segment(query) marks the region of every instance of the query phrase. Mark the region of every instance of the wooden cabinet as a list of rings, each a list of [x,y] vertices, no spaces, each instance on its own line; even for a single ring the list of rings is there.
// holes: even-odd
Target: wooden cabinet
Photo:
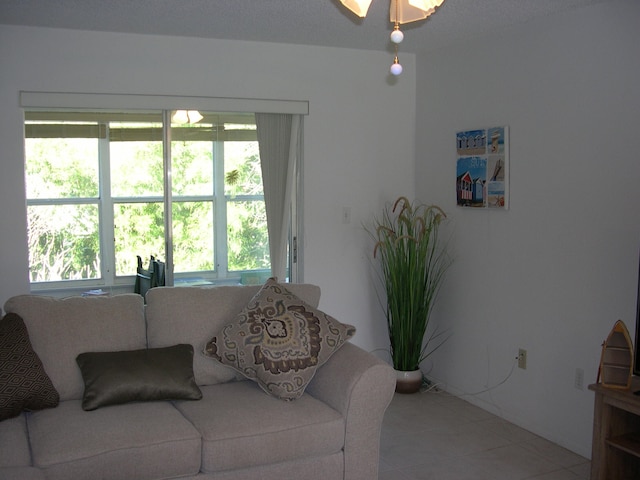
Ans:
[[[600,384],[589,385],[589,389],[595,392],[592,454],[591,471],[591,480],[640,480],[640,395],[636,395],[632,392],[640,390],[640,377],[633,377],[630,390],[613,389],[605,387]]]

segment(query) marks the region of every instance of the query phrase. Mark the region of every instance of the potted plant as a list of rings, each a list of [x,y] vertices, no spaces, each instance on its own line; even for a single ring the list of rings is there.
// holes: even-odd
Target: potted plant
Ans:
[[[380,216],[374,219],[373,229],[369,231],[375,242],[373,257],[378,262],[381,282],[386,298],[386,317],[388,328],[392,361],[398,377],[396,391],[408,393],[419,391],[423,378],[419,364],[443,342],[434,347],[430,344],[438,335],[433,331],[427,336],[431,312],[445,273],[451,263],[446,246],[439,237],[440,224],[446,216],[441,207],[410,202],[406,197],[399,197],[391,207],[387,205]]]

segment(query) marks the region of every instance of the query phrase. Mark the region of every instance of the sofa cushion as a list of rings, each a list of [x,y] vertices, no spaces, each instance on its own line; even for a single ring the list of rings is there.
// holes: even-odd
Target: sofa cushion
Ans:
[[[77,359],[85,384],[82,408],[88,411],[105,406],[140,401],[167,400],[176,399],[197,400],[202,397],[201,391],[195,383],[193,372],[193,346],[185,344],[178,344],[170,347],[113,352],[89,352],[78,355]]]
[[[3,480],[46,480],[43,472],[37,468],[31,467],[0,467],[0,478]]]
[[[332,480],[345,478],[345,462],[344,455],[341,451],[333,454],[319,457],[308,457],[298,458],[292,461],[279,463],[265,464],[247,468],[243,468],[216,474],[202,474],[194,478],[184,479],[188,480],[296,480],[300,479],[307,480]],[[368,480],[378,477],[364,477]]]
[[[281,399],[292,400],[300,397],[313,377],[317,368],[324,364],[338,348],[355,333],[355,327],[340,322],[303,301],[274,279],[269,279],[241,312],[206,344],[205,353],[226,365],[230,366],[249,379],[256,381],[264,391]]]
[[[252,381],[239,381],[219,385],[202,387],[203,399],[198,402],[175,402],[176,407],[189,419],[202,435],[202,471],[209,473],[296,460],[304,458],[316,458],[340,452],[344,446],[344,419],[338,412],[322,402],[307,394],[293,402],[283,402],[266,394]]]
[[[0,320],[0,421],[16,416],[23,410],[35,410],[54,407],[59,403],[59,396],[45,370],[40,359],[32,347],[27,329],[21,317],[14,313],[10,313]]]
[[[28,434],[25,415],[23,414],[0,422],[0,468],[5,467],[14,467],[27,466],[31,465],[31,456],[29,446]],[[1,473],[0,478],[4,478]]]
[[[211,286],[207,287],[160,287],[149,290],[146,296],[147,304],[146,308],[148,343],[148,347],[164,347],[179,343],[186,343],[194,346],[194,374],[198,385],[210,385],[233,380],[237,375],[235,371],[216,362],[205,356],[203,352],[206,342],[227,323],[233,319],[259,290],[260,286]],[[320,298],[320,288],[314,285],[304,284],[290,284],[289,289],[312,306],[317,306]]]
[[[89,351],[109,351],[139,349],[146,347],[146,339],[143,300],[138,294],[126,294],[109,297],[70,297],[62,299],[32,295],[23,295],[10,298],[5,304],[4,311],[16,313],[22,317],[28,330],[33,348],[40,358],[54,386],[59,393],[61,400],[78,399],[83,397],[84,383],[76,362],[77,355]]]
[[[37,411],[28,417],[28,427],[31,439],[34,465],[43,469],[48,480],[93,480],[98,477],[103,480],[126,479],[145,480],[193,475],[199,471],[201,456],[201,442],[199,432],[174,407],[170,402],[152,402],[110,406],[89,412],[82,410],[80,399],[61,402],[57,409]]]

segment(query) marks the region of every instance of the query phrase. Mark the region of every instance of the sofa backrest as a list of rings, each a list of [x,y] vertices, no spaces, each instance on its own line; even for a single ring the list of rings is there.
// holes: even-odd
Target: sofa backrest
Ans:
[[[25,323],[34,349],[42,361],[45,369],[62,400],[81,399],[84,391],[84,383],[76,359],[78,354],[86,352],[111,351],[139,349],[146,347],[146,337],[143,298],[135,293],[108,297],[70,297],[62,299],[33,295],[22,295],[10,298],[4,305],[5,312],[19,314]]]
[[[198,385],[210,385],[225,382],[236,378],[235,372],[203,354],[205,344],[228,323],[234,320],[236,316],[259,290],[261,285],[251,286],[179,287],[160,287],[149,290],[146,296],[147,339],[149,348],[165,347],[178,343],[188,343],[194,347],[194,374]],[[320,287],[308,284],[286,284],[286,288],[313,307],[317,307],[320,299]]]

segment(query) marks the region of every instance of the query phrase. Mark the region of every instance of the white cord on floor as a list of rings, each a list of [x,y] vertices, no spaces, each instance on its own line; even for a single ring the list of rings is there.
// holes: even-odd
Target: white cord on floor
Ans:
[[[517,364],[517,357],[513,363],[511,368],[509,372],[505,378],[496,384],[479,391],[471,393],[462,393],[454,395],[450,393],[445,390],[446,384],[442,383],[437,383],[431,384],[427,379],[426,382],[427,388],[421,389],[421,393],[427,393],[431,392],[439,394],[444,394],[454,396],[456,397],[473,396],[479,395],[493,390],[497,388],[507,382],[512,375],[514,371]]]
[[[507,382],[512,375],[515,369],[515,367],[517,363],[517,357],[512,364],[511,370],[510,371],[504,379],[498,383],[492,386],[480,391],[472,393],[464,393],[457,396],[473,396],[488,392],[495,389],[500,386]]]
[[[428,379],[424,373],[423,375],[423,385],[419,393],[429,393],[431,392],[439,394],[445,394],[458,397],[471,396],[479,395],[493,390],[507,382],[512,375],[518,362],[518,357],[515,357],[510,370],[506,377],[498,383],[479,391],[471,393],[463,393],[455,395],[449,393],[444,390],[446,383],[436,383],[432,384]],[[389,349],[379,348],[369,352],[372,353],[380,351],[384,351],[390,355]]]

